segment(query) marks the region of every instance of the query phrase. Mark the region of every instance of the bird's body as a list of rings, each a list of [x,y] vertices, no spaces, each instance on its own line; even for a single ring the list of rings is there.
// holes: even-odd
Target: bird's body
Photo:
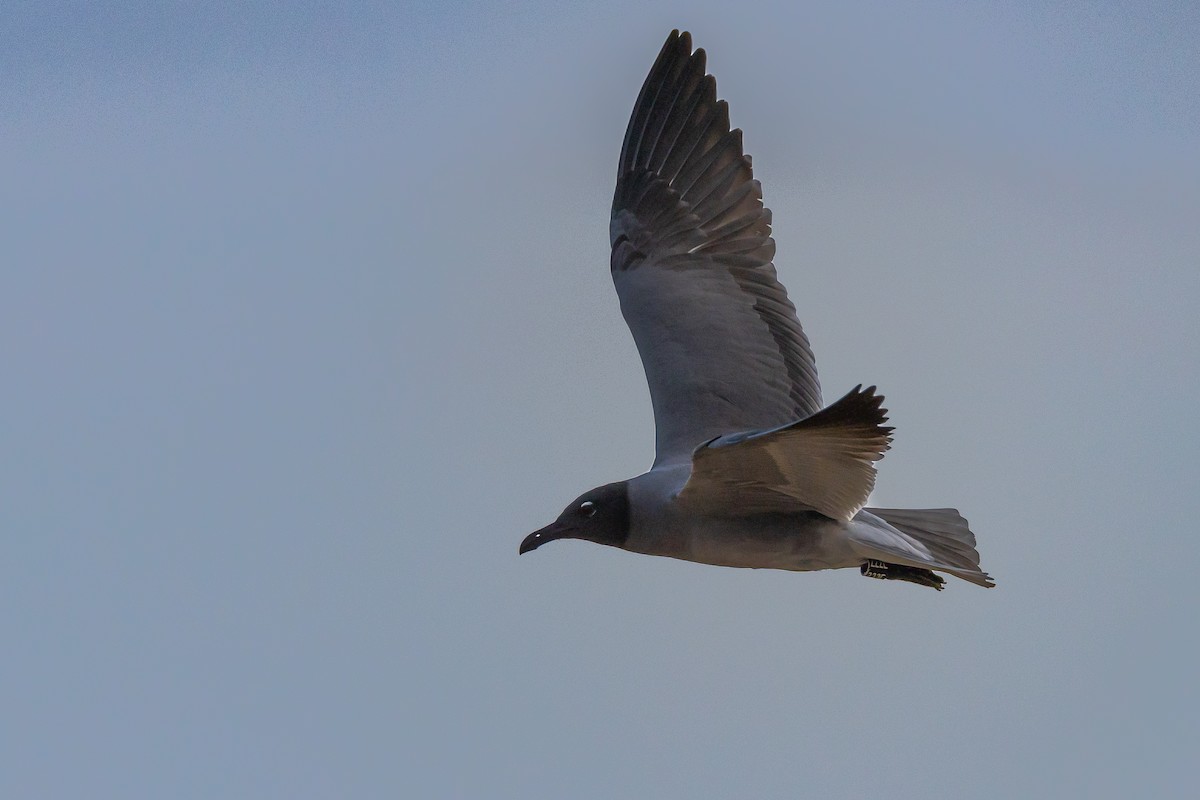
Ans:
[[[863,559],[854,555],[841,524],[816,512],[767,513],[744,516],[698,515],[673,501],[686,483],[691,471],[687,464],[661,469],[654,469],[628,481],[631,512],[629,536],[623,548],[633,552],[671,557],[711,565],[734,567],[769,568],[802,571],[858,566]]]
[[[641,553],[722,566],[802,571],[856,567],[865,575],[942,587],[936,569],[984,586],[994,585],[980,567],[973,534],[955,509],[864,509],[875,480],[874,464],[891,445],[881,396],[859,386],[831,406],[823,407],[812,350],[772,264],[776,244],[770,235],[771,212],[765,208],[738,130],[730,130],[726,103],[716,100],[714,79],[705,73],[704,50],[692,51],[688,33],[670,35],[639,94],[623,144],[610,226],[611,272],[624,316],[640,352],[650,390],[656,425],[656,459],[648,473],[586,492],[565,509],[558,520],[522,541],[522,554],[554,539],[577,538]]]

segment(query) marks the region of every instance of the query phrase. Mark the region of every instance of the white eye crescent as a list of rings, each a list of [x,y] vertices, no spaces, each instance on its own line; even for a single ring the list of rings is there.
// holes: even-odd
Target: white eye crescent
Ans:
[[[585,501],[579,505],[579,512],[588,517],[593,516],[597,511],[595,504],[591,501]]]

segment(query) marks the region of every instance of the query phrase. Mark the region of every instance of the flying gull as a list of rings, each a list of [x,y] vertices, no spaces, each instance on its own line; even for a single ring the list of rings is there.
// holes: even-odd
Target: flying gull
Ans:
[[[580,539],[632,551],[715,565],[802,571],[856,567],[866,576],[944,588],[943,572],[987,588],[995,584],[980,568],[975,538],[958,510],[866,508],[880,460],[892,441],[881,394],[859,385],[829,407],[823,407],[812,350],[772,263],[775,251],[770,218],[738,129],[730,130],[727,103],[716,99],[715,78],[706,74],[704,50],[692,51],[690,34],[672,31],[639,93],[622,147],[610,225],[611,273],[622,311],[640,353],[650,391],[656,428],[656,456],[651,469],[640,476],[592,489],[571,502],[554,522],[523,539],[521,554],[557,539]]]

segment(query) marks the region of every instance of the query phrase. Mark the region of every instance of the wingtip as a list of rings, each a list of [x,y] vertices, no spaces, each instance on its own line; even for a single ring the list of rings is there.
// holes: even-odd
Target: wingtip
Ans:
[[[698,63],[700,73],[705,75],[706,61],[706,51],[702,48],[694,48],[691,32],[676,28],[671,31],[664,44],[659,56],[660,61],[669,54],[674,58],[682,60],[691,59]]]
[[[690,32],[676,28],[671,31],[666,40],[663,47],[663,53],[678,50],[681,56],[686,57],[692,53],[692,38]]]
[[[873,385],[863,388],[861,382],[844,396],[832,405],[837,406],[843,403],[849,403],[860,402],[866,407],[876,411],[878,415],[878,422],[882,423],[888,420],[888,409],[882,406],[885,399],[884,395],[878,393],[877,387]],[[894,430],[892,427],[887,430]]]

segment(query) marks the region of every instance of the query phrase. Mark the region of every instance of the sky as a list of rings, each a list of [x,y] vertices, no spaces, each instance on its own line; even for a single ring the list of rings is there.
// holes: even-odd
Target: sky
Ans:
[[[1200,11],[1194,3],[545,3],[14,3],[0,19],[0,444],[0,796],[28,798],[726,798],[1187,796],[1200,735],[1196,431],[1200,362]],[[995,590],[953,581],[944,592],[842,572],[800,573],[722,569],[563,541],[518,558],[517,544],[587,488],[641,473],[653,459],[653,424],[643,372],[608,278],[607,217],[622,134],[642,80],[671,28],[690,29],[744,138],[775,220],[776,266],[812,343],[827,401],[859,383],[879,385],[897,430],[872,497],[876,506],[958,507],[971,522]]]

